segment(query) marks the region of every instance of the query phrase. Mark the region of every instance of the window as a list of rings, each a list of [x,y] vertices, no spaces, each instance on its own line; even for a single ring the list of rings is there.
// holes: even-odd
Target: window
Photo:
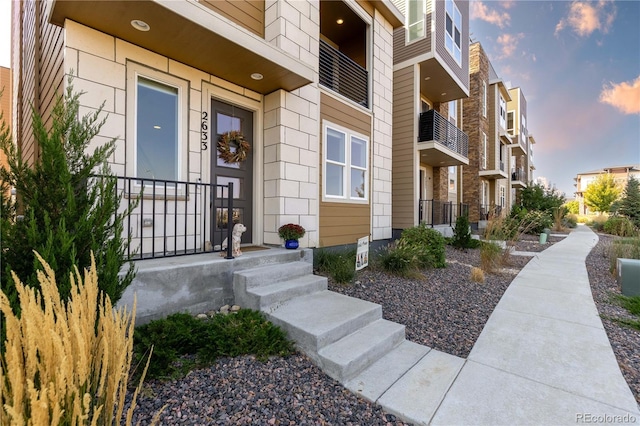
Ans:
[[[500,124],[501,128],[505,129],[507,128],[506,123],[506,102],[502,96],[501,95],[499,100],[500,116]]]
[[[408,43],[424,37],[425,33],[424,17],[425,13],[425,0],[407,0],[408,12],[407,20],[408,36]]]
[[[483,180],[481,182],[481,206],[486,206],[490,203],[488,202],[489,196],[489,186],[487,181]]]
[[[127,110],[133,113],[127,114],[126,175],[142,178],[176,181],[185,179],[187,172],[187,159],[186,150],[188,126],[187,121],[188,117],[186,97],[188,93],[188,82],[134,63],[127,63]]]
[[[453,0],[446,0],[445,5],[445,28],[446,32],[445,37],[445,46],[459,65],[461,65],[461,60],[462,56],[461,51],[462,35],[461,31],[462,27],[461,16],[460,12]]]
[[[481,158],[481,162],[480,166],[482,170],[486,170],[487,168],[487,144],[488,144],[487,140],[487,136],[483,131],[482,134],[482,147]]]
[[[325,123],[324,128],[324,186],[324,194],[326,198],[356,201],[366,201],[368,197],[368,148],[369,142],[368,138],[336,125]]]
[[[449,178],[449,192],[456,192],[457,190],[457,167],[455,166],[449,166],[448,170]]]
[[[452,101],[448,102],[448,113],[449,121],[457,127],[458,120],[457,119],[457,100]]]
[[[485,81],[482,81],[482,113],[483,117],[487,117],[487,86]]]
[[[500,188],[500,206],[504,208],[505,207],[506,199],[506,191],[505,186],[501,185]]]
[[[514,111],[509,111],[507,117],[507,130],[510,135],[515,135],[514,122]]]

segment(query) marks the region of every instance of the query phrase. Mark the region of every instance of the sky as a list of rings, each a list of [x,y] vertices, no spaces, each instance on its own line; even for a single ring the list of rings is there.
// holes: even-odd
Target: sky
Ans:
[[[537,142],[534,148],[534,177],[542,177],[571,199],[575,191],[573,178],[579,173],[617,165],[640,164],[640,1],[632,0],[615,1],[607,0],[584,1],[473,0],[470,4],[470,30],[472,40],[481,42],[497,73],[513,87],[521,87],[527,101],[529,131]],[[10,66],[10,1],[0,0],[0,66]]]
[[[534,136],[534,177],[543,177],[569,198],[573,198],[575,190],[573,178],[579,173],[617,165],[640,164],[640,1],[532,1],[508,0],[500,1],[472,0],[470,4],[470,24],[471,40],[480,42],[499,76],[513,87],[521,87],[527,101],[529,133]]]

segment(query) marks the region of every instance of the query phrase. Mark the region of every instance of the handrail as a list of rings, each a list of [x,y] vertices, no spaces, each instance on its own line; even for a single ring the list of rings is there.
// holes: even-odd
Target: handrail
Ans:
[[[419,119],[419,131],[418,142],[435,141],[445,146],[468,159],[468,135],[433,109],[420,114]]]
[[[323,40],[320,40],[319,61],[319,80],[320,84],[361,105],[367,108],[369,107],[368,86],[368,71],[341,52],[337,50]]]

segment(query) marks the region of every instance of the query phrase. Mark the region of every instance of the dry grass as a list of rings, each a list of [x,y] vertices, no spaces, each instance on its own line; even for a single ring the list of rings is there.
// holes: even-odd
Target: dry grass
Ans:
[[[477,267],[472,267],[471,271],[470,272],[470,279],[474,282],[480,283],[484,283],[485,281],[484,271],[481,269]]]
[[[65,303],[60,299],[53,270],[36,252],[39,261],[44,265],[44,270],[37,273],[41,290],[26,286],[13,274],[20,300],[21,314],[18,318],[12,311],[7,297],[0,291],[0,309],[4,316],[6,327],[5,353],[0,368],[0,394],[3,404],[0,408],[0,425],[37,425],[78,424],[105,425],[120,424],[122,420],[132,354],[135,311],[135,302],[131,313],[124,309],[114,310],[108,297],[99,293],[95,263],[92,255],[92,267],[84,272],[84,281],[77,269],[71,274],[72,290],[70,299]],[[138,388],[126,417],[126,424],[131,424]]]

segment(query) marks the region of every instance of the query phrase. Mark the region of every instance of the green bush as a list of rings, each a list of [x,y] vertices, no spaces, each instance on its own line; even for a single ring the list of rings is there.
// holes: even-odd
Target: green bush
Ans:
[[[562,225],[564,227],[571,228],[575,228],[577,227],[578,219],[576,215],[574,214],[569,214],[563,218]]]
[[[173,378],[182,376],[195,366],[211,365],[217,357],[227,356],[231,357],[248,354],[256,355],[259,359],[264,360],[270,356],[286,356],[294,351],[293,343],[287,339],[285,333],[280,328],[265,320],[261,313],[247,309],[242,309],[235,314],[217,315],[210,319],[198,319],[189,314],[179,313],[146,324],[135,329],[134,338],[134,362],[141,362],[151,346],[154,346],[148,372],[148,377],[159,378]]]
[[[356,253],[355,249],[345,250],[334,250],[320,249],[314,252],[314,267],[318,273],[329,276],[335,281],[342,284],[352,282],[355,277],[355,263]]]
[[[491,242],[482,242],[480,248],[480,256],[481,268],[486,272],[491,273],[499,270],[502,265],[503,254],[503,250],[500,246],[495,243]]]
[[[599,232],[603,232],[604,228],[604,224],[608,219],[608,217],[604,215],[599,215],[595,216],[586,222],[587,225],[593,228],[594,231]]]
[[[542,211],[529,211],[525,216],[522,221],[521,226],[521,231],[529,234],[536,235],[542,233],[546,229],[551,229],[553,225],[553,220],[550,214]]]
[[[608,248],[608,255],[610,263],[610,271],[614,272],[616,268],[618,258],[635,259],[640,259],[640,238],[636,237],[637,238],[625,238],[613,241]]]
[[[440,233],[424,224],[419,224],[421,225],[403,230],[401,237],[398,242],[397,249],[405,251],[413,257],[418,267],[425,267],[442,268],[446,266],[445,251],[445,239]]]
[[[623,237],[629,237],[637,235],[638,232],[633,223],[629,218],[621,216],[611,216],[604,222],[602,230],[606,233]]]
[[[375,261],[377,266],[389,273],[403,277],[411,277],[417,274],[417,268],[415,264],[414,256],[406,250],[398,249],[397,245],[393,244],[384,248],[383,248],[376,254]]]
[[[526,209],[523,213],[519,213],[511,217],[500,217],[489,220],[483,234],[484,239],[489,240],[509,241],[515,238],[519,231],[519,227],[522,220],[519,216],[526,216]]]
[[[446,239],[447,243],[455,247],[460,248],[478,248],[480,244],[479,240],[473,239],[471,234],[468,217],[465,215],[458,217],[456,221],[456,225],[454,229],[454,236],[450,239]]]

